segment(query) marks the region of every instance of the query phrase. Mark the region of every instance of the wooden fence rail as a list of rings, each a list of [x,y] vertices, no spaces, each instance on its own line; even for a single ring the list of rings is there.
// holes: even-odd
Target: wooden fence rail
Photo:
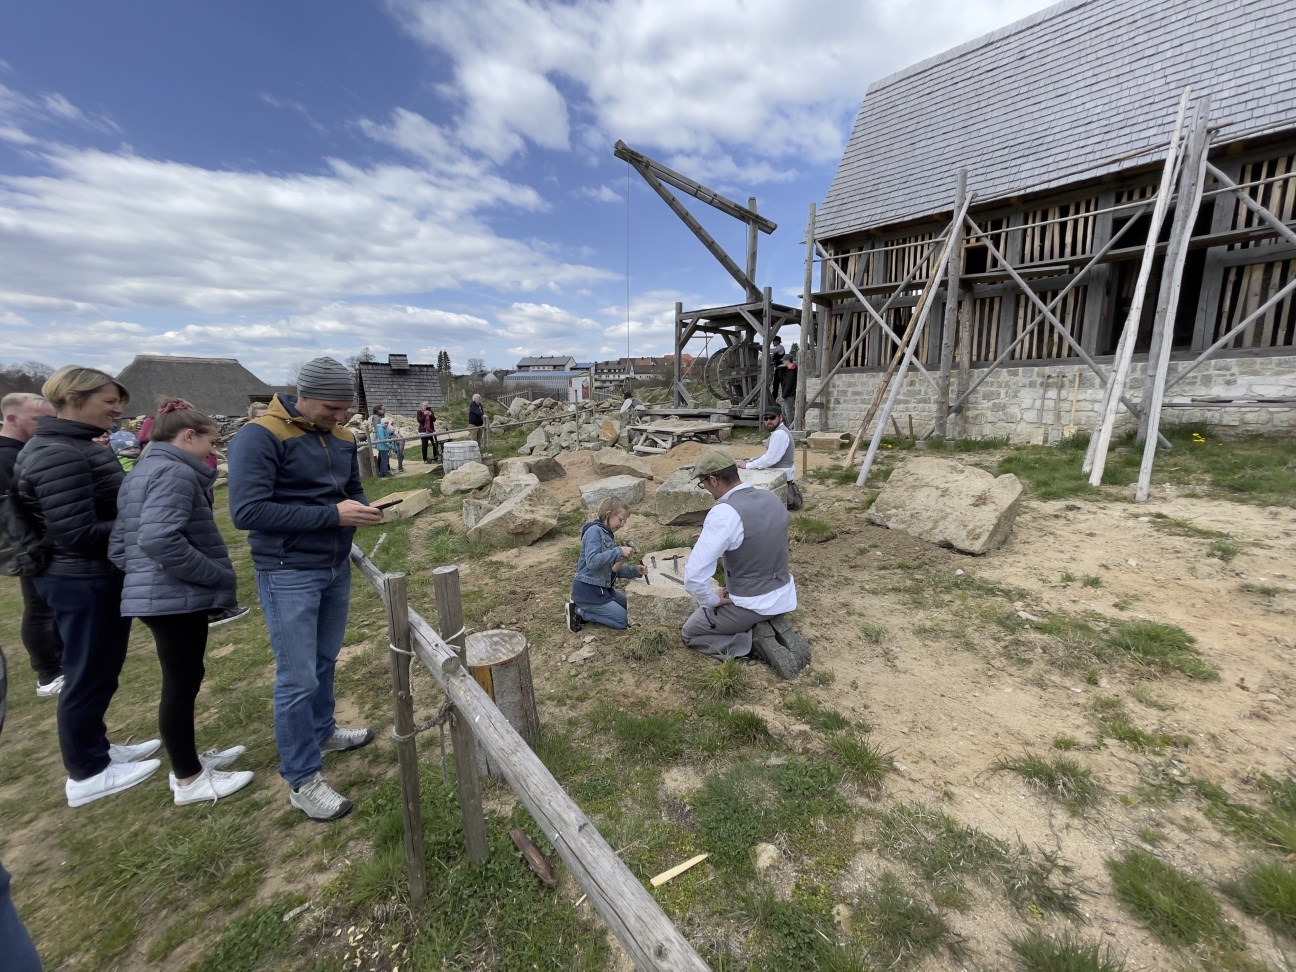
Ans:
[[[470,674],[455,650],[415,611],[407,610],[409,648],[447,694],[460,722],[485,752],[548,838],[599,915],[640,970],[706,970],[708,966],[572,800]],[[383,572],[354,545],[350,556],[364,578],[377,590],[387,605],[392,592],[401,589]],[[446,574],[454,574],[457,590],[457,568],[438,568],[438,587],[446,587]],[[392,645],[405,641],[397,620]],[[454,623],[456,630],[446,632],[452,642],[461,634],[461,623]],[[470,812],[461,792],[461,809]],[[475,772],[469,785],[476,786]]]

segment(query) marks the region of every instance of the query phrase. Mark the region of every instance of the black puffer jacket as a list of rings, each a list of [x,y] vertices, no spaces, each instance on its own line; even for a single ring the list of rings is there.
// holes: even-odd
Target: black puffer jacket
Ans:
[[[38,420],[37,431],[18,456],[13,476],[24,508],[42,528],[53,544],[52,558],[45,574],[63,577],[101,577],[118,572],[107,557],[108,541],[117,513],[117,495],[125,475],[112,449],[92,441],[105,430],[82,422],[45,415]]]

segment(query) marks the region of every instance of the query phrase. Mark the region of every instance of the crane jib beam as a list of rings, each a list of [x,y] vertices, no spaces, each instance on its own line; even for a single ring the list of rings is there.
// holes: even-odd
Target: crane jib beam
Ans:
[[[633,165],[643,174],[645,170],[652,172],[658,179],[704,202],[729,216],[754,226],[763,233],[770,234],[777,228],[776,224],[750,209],[724,197],[705,186],[628,147],[623,141],[617,140],[614,149],[615,156]]]

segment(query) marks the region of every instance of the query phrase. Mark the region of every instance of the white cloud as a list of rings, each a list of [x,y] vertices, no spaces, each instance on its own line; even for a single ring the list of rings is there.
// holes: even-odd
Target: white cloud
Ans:
[[[366,297],[478,286],[514,291],[584,284],[614,276],[606,271],[556,259],[545,249],[497,235],[480,215],[490,209],[541,211],[546,205],[534,188],[464,168],[363,167],[335,160],[324,175],[285,175],[224,171],[90,150],[59,149],[47,156],[53,175],[0,177],[0,289],[31,296],[51,294],[102,306],[177,308],[208,314],[271,306],[295,307],[342,295]]]
[[[624,196],[620,193],[606,184],[595,186],[582,186],[576,192],[577,197],[591,200],[600,203],[619,204],[624,201]]]

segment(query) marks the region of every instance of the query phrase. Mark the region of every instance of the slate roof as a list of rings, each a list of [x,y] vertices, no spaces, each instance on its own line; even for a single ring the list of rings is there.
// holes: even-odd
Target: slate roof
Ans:
[[[552,368],[566,369],[575,361],[571,356],[543,356],[539,357],[525,357],[519,360],[516,370],[524,370],[528,368]]]
[[[386,362],[362,362],[358,364],[359,377],[358,402],[367,415],[378,403],[384,405],[388,414],[413,415],[425,399],[434,410],[444,405],[440,372],[434,364],[409,364],[407,369],[395,370]]]
[[[200,411],[209,415],[242,416],[252,400],[268,400],[275,389],[255,376],[235,359],[155,355],[138,355],[116,377],[129,390],[131,398],[126,408],[127,415],[152,415],[159,397],[183,397]]]
[[[1217,142],[1238,138],[1242,131],[1260,126],[1296,128],[1296,0],[1065,0],[1018,22],[874,82],[866,93],[849,142],[816,221],[816,237],[828,238],[951,210],[957,169],[965,167],[978,204],[1029,189],[1055,187],[1163,159],[1165,148],[1129,160],[1075,172],[1169,138],[1182,89],[1191,83],[1194,98],[1211,95],[1211,120],[1232,122],[1217,137]]]

